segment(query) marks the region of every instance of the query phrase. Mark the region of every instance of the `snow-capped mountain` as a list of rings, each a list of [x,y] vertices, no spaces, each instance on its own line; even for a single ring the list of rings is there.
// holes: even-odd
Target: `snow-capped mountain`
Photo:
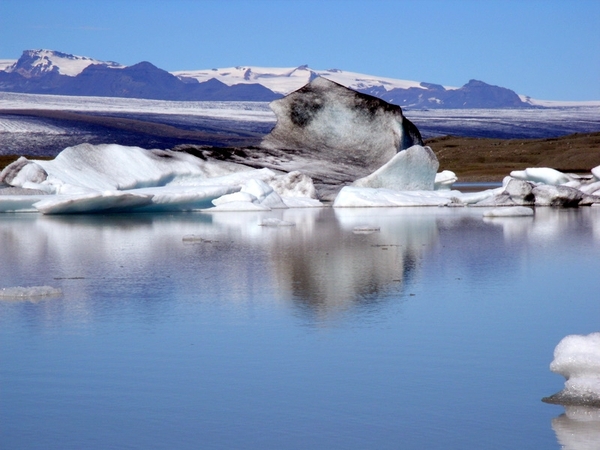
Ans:
[[[114,62],[109,62],[48,50],[26,50],[16,63],[0,59],[0,91],[26,93],[137,98],[169,100],[197,100],[271,101],[298,89],[317,77],[323,77],[357,91],[378,97],[390,103],[413,109],[452,108],[511,108],[532,107],[535,102],[508,89],[473,80],[461,87],[452,87],[429,83],[380,77],[335,69],[323,70],[312,69],[305,65],[294,68],[266,68],[250,66],[190,71],[167,72],[146,61],[126,67]]]
[[[131,66],[124,66],[117,63],[100,61],[94,59],[66,54],[50,50],[26,50],[17,61],[0,71],[0,91],[25,93],[66,95],[136,98],[163,100],[211,100],[270,101],[282,96],[259,84],[229,86],[215,79],[200,82],[194,79],[182,79],[147,62],[141,62]]]
[[[268,68],[249,66],[239,66],[230,68],[172,72],[176,76],[195,79],[201,82],[214,78],[228,85],[247,83],[259,83],[277,93],[286,95],[300,88],[315,78],[320,76],[355,90],[360,90],[378,87],[388,90],[397,89],[420,88],[420,82],[379,77],[352,72],[343,71],[339,69],[317,70],[310,68],[306,65],[293,68]]]
[[[81,73],[84,69],[93,64],[101,65],[107,67],[111,67],[122,68],[123,66],[115,62],[111,62],[101,61],[86,57],[68,54],[56,51],[40,49],[41,50],[28,50],[24,51],[21,57],[11,65],[8,66],[3,70],[8,73],[17,73],[26,78],[41,77],[47,74],[52,73],[74,77]]]

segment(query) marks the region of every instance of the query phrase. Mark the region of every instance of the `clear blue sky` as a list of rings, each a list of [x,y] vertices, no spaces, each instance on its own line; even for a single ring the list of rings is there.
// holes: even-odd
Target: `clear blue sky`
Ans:
[[[315,69],[335,68],[381,76],[459,86],[474,78],[540,99],[557,100],[600,100],[600,0],[237,0],[0,0],[0,59],[17,59],[24,49],[45,48],[130,65],[144,60],[170,71],[244,65],[290,67],[306,64]]]

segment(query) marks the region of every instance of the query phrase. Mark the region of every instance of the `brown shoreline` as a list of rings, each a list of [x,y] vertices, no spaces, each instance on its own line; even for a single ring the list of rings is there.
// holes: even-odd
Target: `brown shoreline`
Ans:
[[[563,172],[584,174],[600,164],[600,132],[595,133],[579,133],[557,138],[535,139],[505,139],[471,138],[452,136],[438,137],[426,140],[425,143],[432,148],[440,163],[439,171],[448,170],[455,172],[460,182],[499,182],[513,170],[520,170],[530,167],[550,167]],[[20,155],[0,155],[0,170],[17,159]],[[53,159],[51,158],[29,157],[33,159]]]

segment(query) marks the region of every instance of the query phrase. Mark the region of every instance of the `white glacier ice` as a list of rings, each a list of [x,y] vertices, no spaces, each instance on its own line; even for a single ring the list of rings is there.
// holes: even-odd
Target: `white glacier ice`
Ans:
[[[301,207],[318,207],[323,205],[314,197],[315,190],[310,178],[297,174],[280,175],[267,168],[255,169],[239,164],[220,161],[206,161],[185,153],[160,150],[146,150],[136,147],[84,144],[66,149],[53,160],[48,161],[20,159],[3,170],[0,176],[1,181],[15,189],[32,192],[45,192],[51,195],[0,195],[0,212],[28,212],[37,211],[47,214],[142,211],[179,211],[202,210],[213,208],[217,210],[268,210],[276,208]],[[240,193],[235,204],[228,195]],[[219,203],[211,202],[225,196]],[[285,195],[280,196],[275,189]]]
[[[444,170],[435,175],[434,186],[434,190],[446,190],[450,189],[454,183],[458,181],[458,179],[455,173],[449,170]]]
[[[554,359],[550,365],[550,370],[566,378],[564,389],[558,393],[542,399],[547,402],[566,405],[589,406],[600,407],[600,331],[586,335],[569,335],[562,339],[554,350]]]
[[[529,168],[519,171],[513,171],[509,174],[512,178],[552,185],[560,185],[568,182],[572,179],[560,171],[550,168],[535,167],[537,168]]]
[[[374,188],[383,188],[401,191],[433,190],[435,185],[436,175],[439,163],[431,148],[415,145],[403,151],[398,152],[385,164],[371,174],[355,181],[352,185],[357,187]]]
[[[461,194],[456,191],[428,191],[424,190],[412,191],[397,191],[389,189],[384,189],[366,188],[351,186],[346,186],[340,192],[333,203],[333,207],[339,208],[344,207],[382,207],[405,206],[444,206],[457,201],[456,198]]]

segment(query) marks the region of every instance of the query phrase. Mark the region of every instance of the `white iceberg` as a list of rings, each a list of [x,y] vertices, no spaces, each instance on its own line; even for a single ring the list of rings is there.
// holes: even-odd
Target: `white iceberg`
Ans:
[[[0,195],[0,212],[41,212],[45,214],[59,214],[138,211],[185,211],[204,210],[212,208],[220,210],[267,210],[292,207],[317,207],[322,205],[316,198],[315,190],[311,179],[298,173],[281,175],[267,168],[255,169],[239,164],[220,161],[206,161],[186,153],[164,150],[146,150],[136,147],[84,144],[66,149],[53,160],[47,161],[28,160],[23,158],[5,168],[0,175],[0,181],[16,189],[49,195]],[[237,198],[234,202],[228,195],[242,191],[248,195]],[[224,197],[220,202],[212,203],[220,197]],[[287,196],[280,196],[275,189]]]

